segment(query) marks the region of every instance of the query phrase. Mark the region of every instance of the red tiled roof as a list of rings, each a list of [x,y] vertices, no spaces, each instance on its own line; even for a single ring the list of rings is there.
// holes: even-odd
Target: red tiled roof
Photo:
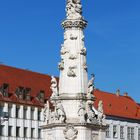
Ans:
[[[136,119],[140,120],[140,107],[132,98],[128,96],[124,96],[113,94],[106,92],[98,90],[95,90],[94,93],[95,97],[97,98],[95,102],[95,105],[97,108],[99,100],[102,100],[103,102],[104,113],[107,115],[112,116],[127,118]]]
[[[51,77],[47,75],[34,72],[26,70],[24,70],[8,66],[2,65],[0,65],[0,86],[4,83],[9,84],[9,94],[11,94],[10,99],[10,100],[5,98],[1,99],[1,96],[0,98],[1,100],[7,100],[15,102],[24,103],[24,102],[30,104],[36,103],[37,106],[37,102],[34,98],[38,95],[38,94],[41,90],[44,91],[45,91],[45,95],[48,96],[50,96],[51,91],[50,90],[50,83]],[[18,87],[31,88],[31,97],[34,97],[32,101],[32,102],[21,101],[16,97],[15,92]],[[38,104],[38,105],[42,105],[40,104]],[[48,97],[44,97],[46,98]]]
[[[43,105],[36,97],[38,94],[40,90],[46,91],[45,92],[45,99],[46,99],[51,95],[50,84],[51,77],[48,75],[38,73],[26,70],[10,67],[11,66],[0,65],[0,86],[4,83],[10,84],[9,85],[9,98],[4,97],[0,95],[0,100],[3,100],[9,102],[13,102],[22,104],[26,104],[38,106],[43,106]],[[102,100],[103,101],[104,109],[104,113],[107,115],[121,117],[125,118],[136,119],[140,120],[140,105],[137,104],[131,97],[127,96],[117,96],[116,94],[112,94],[107,92],[104,92],[99,90],[95,90],[94,93],[95,97],[97,98],[95,102],[95,106],[97,107],[99,100]],[[17,87],[31,88],[31,101],[27,101],[19,100],[15,93]]]

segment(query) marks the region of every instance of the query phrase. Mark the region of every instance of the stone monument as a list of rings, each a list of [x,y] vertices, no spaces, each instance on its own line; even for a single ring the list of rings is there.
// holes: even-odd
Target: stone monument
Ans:
[[[105,116],[103,113],[103,105],[101,100],[99,103],[97,110],[94,108],[94,104],[95,98],[93,94],[94,86],[94,80],[96,76],[92,75],[91,80],[88,81],[86,60],[86,56],[87,52],[84,43],[84,35],[83,31],[87,24],[82,15],[82,9],[81,0],[67,0],[66,7],[66,19],[62,23],[64,30],[64,42],[61,46],[61,61],[57,64],[60,71],[59,84],[58,86],[57,81],[54,76],[52,76],[51,85],[52,95],[45,105],[44,112],[45,119],[45,123],[42,127],[44,140],[105,140],[105,131],[106,127],[104,121]]]

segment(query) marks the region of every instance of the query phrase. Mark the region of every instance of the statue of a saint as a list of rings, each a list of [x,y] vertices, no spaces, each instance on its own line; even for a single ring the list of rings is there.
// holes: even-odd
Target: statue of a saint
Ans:
[[[95,96],[93,96],[94,84],[95,76],[96,75],[92,74],[92,78],[89,80],[88,84],[87,97],[90,98]]]
[[[51,76],[52,80],[51,78],[51,87],[50,87],[52,91],[52,93],[51,97],[55,97],[59,95],[58,93],[57,82],[56,78],[53,76]]]
[[[84,103],[81,101],[79,105],[78,115],[80,118],[80,123],[85,123],[86,122],[85,119],[85,113],[86,115],[85,107]]]
[[[103,102],[100,100],[98,104],[98,121],[100,125],[102,124],[105,118],[105,116],[103,110]]]
[[[57,101],[56,104],[56,110],[58,117],[58,121],[61,123],[65,123],[66,119],[66,115],[63,107],[61,103],[61,101]]]

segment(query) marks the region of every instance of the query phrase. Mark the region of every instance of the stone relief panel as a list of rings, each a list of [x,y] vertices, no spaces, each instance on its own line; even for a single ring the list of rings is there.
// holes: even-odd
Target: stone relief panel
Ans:
[[[77,59],[77,54],[70,54],[69,56],[69,60],[70,59],[72,60]]]
[[[65,131],[63,131],[65,138],[65,139],[70,140],[75,140],[76,139],[78,134],[78,130],[73,127],[75,126],[69,125],[63,130]]]
[[[72,77],[76,77],[76,68],[78,67],[74,66],[70,66],[67,73],[67,76]]]
[[[78,38],[78,36],[74,34],[71,33],[70,35],[70,39],[73,40],[77,40]]]

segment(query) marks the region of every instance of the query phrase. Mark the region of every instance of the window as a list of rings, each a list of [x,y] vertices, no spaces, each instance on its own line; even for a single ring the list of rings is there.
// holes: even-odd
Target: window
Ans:
[[[32,107],[31,112],[31,119],[34,120],[34,109]]]
[[[113,127],[113,138],[117,138],[117,126],[115,124]]]
[[[18,107],[16,107],[16,118],[20,118],[20,108]]]
[[[41,129],[38,129],[38,138],[42,138],[41,133]]]
[[[8,91],[9,85],[5,83],[0,87],[0,92],[4,95],[2,96],[8,97]]]
[[[26,100],[30,101],[30,96],[31,88],[24,88],[24,97],[22,97]]]
[[[110,136],[110,127],[111,126],[107,125],[106,134],[106,138],[109,138]]]
[[[20,137],[20,127],[16,127],[16,137]]]
[[[0,136],[4,136],[4,125],[0,125]]]
[[[134,140],[134,128],[132,127],[128,127],[127,130],[127,139],[130,140]]]
[[[138,130],[138,140],[140,140],[140,127]]]
[[[35,128],[31,128],[31,138],[35,138]]]
[[[12,126],[8,126],[8,136],[12,136]]]
[[[28,133],[27,135],[28,129],[27,127],[24,127],[24,137],[27,138],[27,137]]]
[[[9,117],[12,117],[12,106],[8,106],[8,113]]]
[[[120,126],[120,139],[124,139],[124,126]]]
[[[25,119],[27,119],[27,108],[24,108],[24,114],[23,112],[24,118]]]
[[[38,110],[38,120],[41,120],[41,110]]]
[[[40,102],[44,103],[44,100],[45,92],[41,90],[38,95],[39,96],[37,96],[40,101]]]

